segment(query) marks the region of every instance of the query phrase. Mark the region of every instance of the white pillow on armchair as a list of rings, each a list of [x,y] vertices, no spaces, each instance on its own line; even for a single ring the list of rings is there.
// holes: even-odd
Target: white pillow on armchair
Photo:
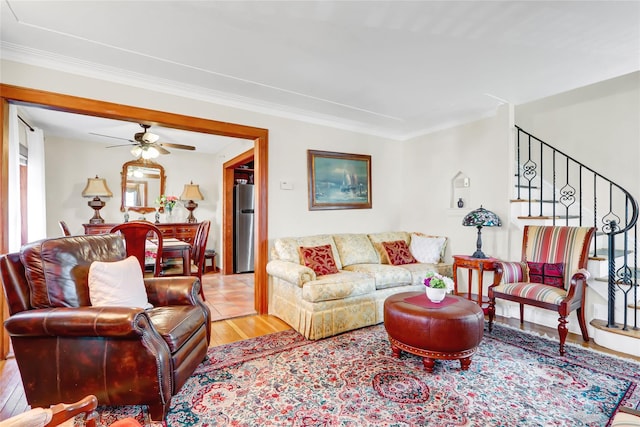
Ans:
[[[88,280],[89,292],[89,296],[92,306],[108,306],[131,307],[138,307],[146,309],[154,307],[149,303],[142,273],[139,262],[135,256],[130,256],[122,261],[108,262],[95,261],[90,265]]]

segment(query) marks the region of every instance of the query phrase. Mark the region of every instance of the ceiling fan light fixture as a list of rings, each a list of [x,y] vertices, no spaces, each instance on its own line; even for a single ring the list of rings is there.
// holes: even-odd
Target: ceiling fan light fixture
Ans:
[[[195,147],[188,145],[163,142],[165,143],[159,143],[160,136],[148,131],[149,125],[140,124],[140,126],[145,130],[142,132],[134,133],[134,140],[124,138],[106,135],[100,135],[107,137],[125,140],[133,144],[123,144],[106,147],[109,148],[127,145],[133,145],[134,147],[130,149],[131,154],[137,159],[142,158],[146,160],[157,158],[161,154],[170,154],[170,151],[163,147],[166,146],[186,150],[195,151]]]
[[[152,143],[158,142],[157,141],[159,140],[159,136],[148,131],[143,134],[141,139],[145,142],[153,144]]]
[[[134,157],[139,158],[141,155],[143,150],[142,149],[140,146],[136,146],[132,148],[130,152]]]
[[[146,160],[156,158],[159,156],[159,152],[155,147],[149,146],[151,147],[146,147],[142,148],[142,158]]]

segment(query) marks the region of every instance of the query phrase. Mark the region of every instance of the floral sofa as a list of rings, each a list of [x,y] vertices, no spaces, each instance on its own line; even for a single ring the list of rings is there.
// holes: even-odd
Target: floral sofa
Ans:
[[[398,231],[367,234],[341,234],[283,238],[275,239],[267,267],[269,278],[269,313],[282,319],[308,339],[319,339],[351,330],[383,322],[383,303],[388,296],[401,292],[424,290],[423,281],[427,272],[432,271],[451,276],[451,264],[442,263],[447,241],[445,237]]]

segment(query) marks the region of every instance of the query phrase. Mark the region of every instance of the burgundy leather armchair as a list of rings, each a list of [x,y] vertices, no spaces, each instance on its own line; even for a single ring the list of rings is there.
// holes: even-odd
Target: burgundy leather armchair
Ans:
[[[165,419],[171,399],[206,356],[210,335],[210,312],[199,296],[200,282],[193,277],[144,278],[149,302],[155,307],[147,310],[127,307],[94,307],[90,305],[88,282],[89,267],[92,261],[115,261],[125,259],[126,253],[122,236],[113,234],[53,238],[25,245],[20,252],[0,256],[0,277],[6,294],[10,315],[4,324],[10,336],[28,402],[32,407],[47,406],[62,401],[76,401],[89,394],[95,395],[100,405],[148,405],[152,419]]]

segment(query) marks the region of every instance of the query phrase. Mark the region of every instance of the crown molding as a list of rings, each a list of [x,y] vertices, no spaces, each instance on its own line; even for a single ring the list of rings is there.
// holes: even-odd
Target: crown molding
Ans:
[[[158,78],[113,67],[98,64],[6,42],[0,42],[0,59],[6,60],[91,78],[134,87],[233,108],[347,131],[400,142],[410,140],[436,132],[492,116],[496,111],[459,120],[447,122],[440,125],[409,132],[400,132],[379,128],[373,128],[369,125],[333,116],[290,107],[280,104],[271,103],[256,99],[209,89],[172,80]]]
[[[96,79],[182,97],[278,117],[300,121],[382,138],[400,141],[406,139],[406,135],[380,129],[373,129],[369,126],[361,123],[337,118],[336,117],[293,108],[256,99],[222,92],[171,80],[163,79],[142,74],[128,71],[115,67],[106,66],[44,51],[0,41],[0,58],[16,62]]]

